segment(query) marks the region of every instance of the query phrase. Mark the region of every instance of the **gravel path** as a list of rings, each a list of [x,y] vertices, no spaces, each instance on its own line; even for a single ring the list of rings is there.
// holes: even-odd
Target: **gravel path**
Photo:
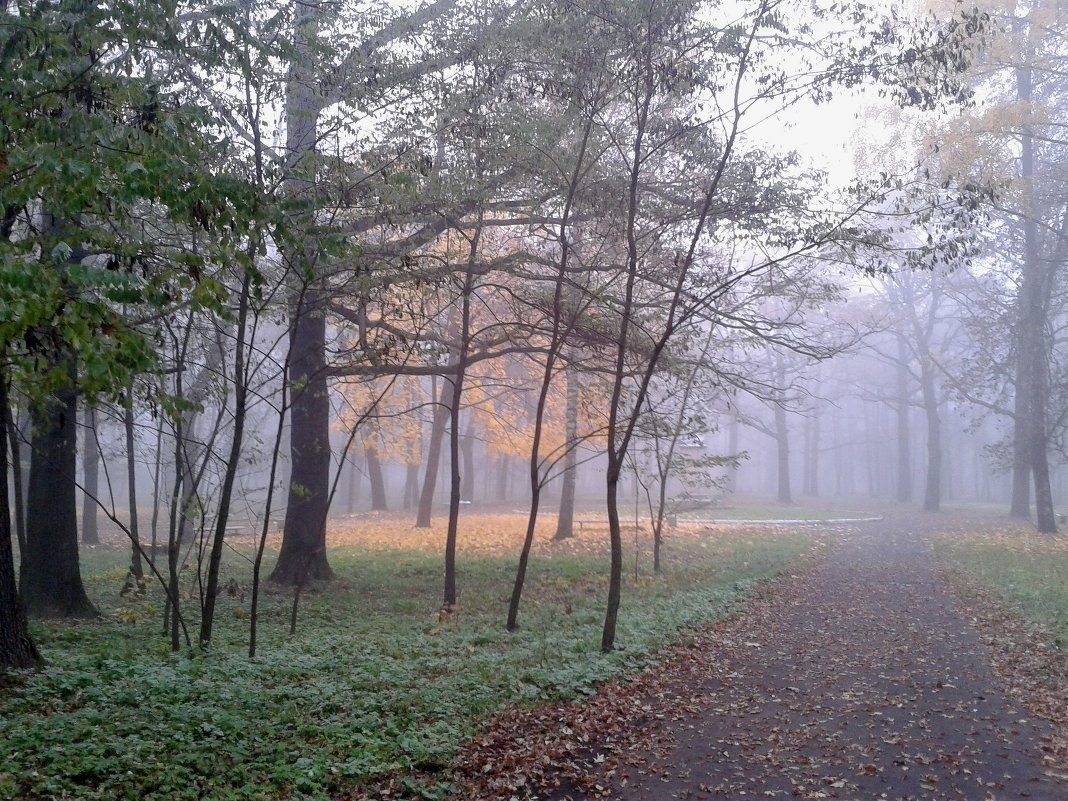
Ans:
[[[660,705],[634,725],[654,727],[650,749],[626,754],[604,780],[602,796],[641,800],[809,798],[874,799],[1038,799],[1056,801],[1068,800],[1068,786],[1045,773],[1040,758],[1046,727],[1000,693],[988,663],[988,655],[933,569],[929,537],[903,523],[885,521],[860,524],[837,540],[825,560],[801,577],[784,582],[782,590],[735,618],[691,658],[704,660],[704,665],[658,696]],[[566,781],[555,797],[586,797]]]

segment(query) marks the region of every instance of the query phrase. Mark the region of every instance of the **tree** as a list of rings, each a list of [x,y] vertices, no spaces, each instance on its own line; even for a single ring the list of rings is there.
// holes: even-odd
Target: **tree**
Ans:
[[[997,29],[977,59],[971,75],[974,84],[988,89],[985,102],[958,124],[947,125],[939,166],[945,175],[998,187],[986,207],[1001,224],[987,227],[990,253],[1015,273],[1015,307],[1010,326],[1012,346],[1012,454],[1013,488],[1010,514],[1027,518],[1033,485],[1038,529],[1043,532],[1056,531],[1049,463],[1050,439],[1051,305],[1068,252],[1068,204],[1061,177],[1065,161],[1064,142],[1056,120],[1068,102],[1063,68],[1066,19],[1058,0],[1037,0],[1009,7],[999,3],[979,4],[997,23]]]
[[[8,483],[6,479],[8,468],[8,447],[6,439],[0,450],[0,476],[5,477],[0,483],[0,669],[22,668],[35,668],[41,665],[41,657],[29,633],[25,612],[17,588],[12,547],[11,514]],[[0,408],[9,408],[6,376],[0,370]]]

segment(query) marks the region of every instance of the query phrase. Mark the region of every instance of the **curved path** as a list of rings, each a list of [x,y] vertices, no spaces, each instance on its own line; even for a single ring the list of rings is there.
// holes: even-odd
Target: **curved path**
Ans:
[[[1040,763],[1045,726],[999,692],[984,648],[933,569],[929,537],[896,520],[859,524],[835,542],[825,560],[737,618],[702,656],[708,663],[695,680],[676,686],[649,716],[661,746],[649,752],[629,754],[603,784],[608,797],[631,800],[813,798],[870,799],[1034,799],[1060,801],[1068,800],[1068,786],[1047,774]]]

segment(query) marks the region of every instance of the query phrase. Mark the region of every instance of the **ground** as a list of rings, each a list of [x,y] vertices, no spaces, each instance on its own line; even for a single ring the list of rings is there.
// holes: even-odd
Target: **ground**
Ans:
[[[881,521],[836,526],[820,556],[748,604],[743,611],[700,632],[631,682],[604,687],[589,703],[505,713],[474,742],[460,762],[469,798],[763,799],[768,798],[917,799],[1068,799],[1063,743],[1064,661],[1055,645],[1043,646],[1039,633],[1008,635],[1020,621],[976,588],[960,601],[932,559],[935,534],[947,527],[944,518],[892,517]],[[1056,688],[1037,689],[1027,670],[1046,674]],[[1040,661],[1019,656],[1029,650],[1049,653]]]

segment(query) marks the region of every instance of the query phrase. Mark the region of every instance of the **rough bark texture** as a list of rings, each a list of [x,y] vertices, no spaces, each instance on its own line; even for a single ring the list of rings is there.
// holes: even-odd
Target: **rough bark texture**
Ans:
[[[0,445],[0,669],[32,669],[41,665],[41,657],[29,634],[25,612],[20,599],[16,583],[12,542],[11,519],[11,508],[7,477],[9,466],[7,441]],[[0,408],[4,409],[6,416],[9,405],[7,394],[6,377],[0,375]]]
[[[330,414],[325,360],[326,344],[325,295],[316,274],[317,256],[310,230],[308,241],[291,245],[285,255],[299,283],[291,299],[290,380],[293,388],[291,414],[291,464],[287,509],[279,558],[268,580],[281,584],[302,585],[306,580],[334,578],[327,559],[325,534],[328,505],[330,462],[329,428]],[[287,167],[286,190],[295,197],[310,193],[314,183],[313,158],[318,138],[317,124],[324,100],[317,94],[316,49],[319,16],[324,12],[318,3],[296,3],[295,8],[293,57],[287,78],[285,103]],[[295,229],[310,228],[314,221],[303,215],[296,215],[293,221]]]
[[[334,578],[326,553],[326,531],[331,457],[328,438],[324,440],[319,434],[329,427],[330,412],[324,352],[320,344],[325,341],[325,321],[319,292],[310,289],[305,292],[302,314],[297,316],[291,337],[291,384],[293,388],[290,437],[291,469],[287,509],[279,558],[268,580],[276,583],[296,585],[308,580],[325,580]]]
[[[20,564],[20,586],[22,598],[30,615],[40,617],[94,618],[97,612],[87,595],[81,578],[79,561],[76,478],[77,430],[77,397],[74,385],[73,357],[69,357],[69,382],[32,412],[33,428],[27,511],[27,547]]]

